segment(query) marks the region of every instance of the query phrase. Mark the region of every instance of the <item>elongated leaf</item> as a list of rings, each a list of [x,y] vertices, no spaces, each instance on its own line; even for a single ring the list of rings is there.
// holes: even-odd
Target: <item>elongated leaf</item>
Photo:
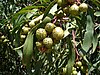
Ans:
[[[93,14],[98,17],[100,16],[100,11],[98,11]]]
[[[25,15],[22,15],[18,16],[18,17],[13,23],[13,27],[14,27],[12,31],[12,34],[15,34],[16,31],[20,29],[21,26],[25,23],[24,16]]]
[[[13,22],[15,19],[17,19],[18,16],[22,14],[25,14],[29,12],[32,12],[34,10],[20,10],[18,13],[14,14],[14,15],[12,19]]]
[[[72,71],[72,68],[74,64],[75,58],[75,51],[72,44],[71,39],[69,39],[69,58],[67,66],[67,73],[65,74],[70,75],[71,75]]]
[[[37,9],[45,6],[28,6],[22,9],[18,12],[15,14],[14,15],[12,19],[13,22],[19,15],[24,14],[29,12],[33,12],[32,8],[33,10],[33,8]]]
[[[93,64],[90,68],[88,73],[90,74],[92,70],[93,71],[95,68],[96,67],[98,66],[99,68],[98,64],[100,64],[100,61],[97,61],[97,62]]]
[[[67,71],[67,75],[71,75],[72,71],[72,68],[74,64],[75,58],[75,53],[74,49],[72,49],[72,53],[70,55],[70,59],[68,60]]]
[[[50,0],[42,0],[45,2],[50,2]]]
[[[54,0],[54,1],[49,4],[51,5],[49,5],[44,13],[44,15],[42,19],[43,20],[48,14],[50,10],[54,5],[56,2],[56,0]]]
[[[30,32],[27,37],[23,48],[23,57],[22,61],[25,66],[26,64],[26,67],[29,67],[30,66],[30,62],[32,57],[33,51],[33,36],[32,32]]]
[[[35,9],[33,8],[37,9],[45,6],[41,5],[39,6],[28,6],[22,9],[22,10],[26,10],[33,9]]]
[[[86,53],[87,51],[88,53],[89,48],[91,47],[92,41],[92,33],[90,32],[86,32],[85,34],[83,43],[82,47]]]
[[[64,38],[70,34],[68,30],[65,30],[64,33],[64,37],[62,38]]]
[[[98,42],[97,34],[96,33],[93,37],[93,42],[92,40],[93,45],[93,49],[92,53],[94,53],[96,49]]]
[[[93,3],[94,4],[99,7],[100,7],[100,1],[98,0],[91,0]]]
[[[57,10],[57,4],[56,4],[50,9],[49,13],[54,14]]]
[[[90,15],[87,15],[87,22],[86,31],[84,37],[82,48],[83,48],[85,52],[89,52],[88,51],[91,46],[93,37],[93,31],[94,33],[93,29],[94,23],[93,25],[92,19]]]
[[[20,35],[19,31],[18,31],[15,36],[15,47],[21,46],[20,45],[20,41],[19,38],[20,40]]]
[[[18,54],[21,58],[22,60],[22,52],[19,48],[18,50],[16,50]]]

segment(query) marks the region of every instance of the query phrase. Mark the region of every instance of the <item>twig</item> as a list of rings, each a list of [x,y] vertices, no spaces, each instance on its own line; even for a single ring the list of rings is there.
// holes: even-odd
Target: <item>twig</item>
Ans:
[[[75,32],[76,31],[72,30],[73,42],[74,43],[73,46],[75,50],[77,56],[76,60],[78,60],[79,53],[78,52],[76,47],[76,43],[75,39],[76,37],[75,36]]]
[[[57,19],[56,15],[53,20],[53,23],[56,23]]]
[[[80,0],[76,0],[77,3],[80,4]]]
[[[18,50],[22,48],[23,48],[24,44],[19,47],[12,49],[14,50]]]

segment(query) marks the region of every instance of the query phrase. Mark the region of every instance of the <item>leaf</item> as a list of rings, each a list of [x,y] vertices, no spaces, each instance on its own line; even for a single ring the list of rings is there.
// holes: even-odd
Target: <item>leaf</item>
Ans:
[[[87,53],[90,47],[91,47],[92,41],[92,33],[90,32],[86,32],[85,34],[83,43],[82,47]]]
[[[96,49],[98,42],[97,34],[96,33],[93,37],[93,42],[92,40],[93,45],[93,49],[92,53],[94,53]]]
[[[63,38],[67,37],[70,33],[69,32],[67,28],[64,32],[64,37]]]
[[[75,58],[75,51],[72,45],[71,39],[69,39],[69,58],[67,66],[67,75],[71,75],[72,71],[72,68],[74,64]]]
[[[98,66],[99,68],[98,64],[100,64],[100,61],[97,61],[97,62],[93,64],[90,68],[88,73],[90,74],[95,68],[96,67]]]
[[[18,16],[22,14],[28,13],[29,12],[33,12],[32,8],[33,10],[33,8],[37,8],[37,9],[45,6],[28,6],[22,9],[18,12],[15,14],[14,15],[12,19],[12,21],[15,21],[15,18],[16,20]]]
[[[44,13],[44,15],[42,19],[43,20],[48,14],[50,10],[54,5],[56,2],[56,0],[53,1],[49,4],[51,5],[49,5]]]
[[[42,22],[44,25],[52,20],[52,17],[46,16]]]
[[[18,16],[18,17],[12,24],[14,28],[12,30],[12,34],[14,35],[16,31],[20,29],[20,27],[21,29],[24,23],[25,23],[24,16],[25,15],[22,15]]]
[[[32,12],[34,10],[20,10],[18,13],[14,14],[13,19],[12,17],[12,21],[16,20],[19,15],[29,13],[27,12]]]
[[[22,53],[21,49],[17,49],[19,50],[16,50],[18,54],[21,58],[22,60]]]
[[[33,15],[33,13],[29,13],[26,15],[26,19],[27,17],[28,19],[32,17]]]
[[[67,71],[67,75],[71,75],[72,71],[72,68],[74,64],[75,58],[75,53],[74,49],[72,49],[72,53],[70,55],[70,59],[68,60]]]
[[[43,2],[48,3],[46,2],[50,2],[50,0],[43,0]]]
[[[38,10],[39,9],[33,9],[33,12],[27,14],[26,17],[27,18],[29,19],[30,18],[34,15],[35,15]]]
[[[13,26],[15,27],[19,25],[24,21],[25,15],[19,15],[16,20],[13,21]]]
[[[18,31],[15,35],[15,47],[16,47],[20,46],[20,32]]]
[[[41,5],[39,6],[28,6],[22,9],[23,10],[35,9],[42,8],[40,7],[44,8],[45,7]]]
[[[94,4],[99,7],[100,7],[100,1],[98,0],[91,0],[93,4]]]
[[[92,21],[92,19],[90,15],[87,15],[87,22],[86,31],[84,37],[82,48],[83,48],[85,52],[89,52],[88,51],[91,46],[93,37],[93,33],[94,31],[93,30],[94,26],[93,28],[94,25]]]
[[[100,16],[100,11],[97,11],[93,14],[98,17]]]
[[[56,4],[50,9],[49,13],[54,14],[57,10],[57,4]]]
[[[31,31],[27,36],[26,40],[24,44],[23,51],[23,57],[22,61],[25,66],[26,64],[26,67],[29,67],[30,66],[30,62],[32,57],[33,51],[33,35]]]

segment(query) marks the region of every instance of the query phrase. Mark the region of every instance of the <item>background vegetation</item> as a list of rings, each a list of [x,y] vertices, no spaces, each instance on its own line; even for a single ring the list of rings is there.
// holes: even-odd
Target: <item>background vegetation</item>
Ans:
[[[73,73],[77,72],[78,74],[85,75],[99,75],[100,73],[100,1],[98,0],[76,0],[76,3],[79,7],[80,3],[86,2],[84,3],[88,4],[88,8],[87,12],[80,12],[79,15],[72,15],[68,12],[64,11],[67,8],[72,7],[70,6],[74,4],[69,2],[67,5],[67,1],[70,1],[68,0],[58,0],[61,1],[65,1],[65,2],[59,5],[59,2],[55,0],[4,0],[0,0],[0,51],[0,75],[51,75],[78,75]],[[43,29],[48,22],[54,23],[57,26],[61,27],[64,31],[64,35],[63,39],[60,40],[55,43],[54,44],[50,50],[45,51],[45,49],[44,48],[40,50],[36,47],[36,41],[38,40],[36,37],[36,30],[42,27]],[[34,25],[32,26],[31,27],[29,23],[33,20],[34,21]],[[81,62],[81,66],[77,65],[77,62]],[[24,27],[28,27],[28,30],[27,28],[25,29]],[[50,34],[47,35],[51,36]],[[79,4],[77,3],[80,2]]]

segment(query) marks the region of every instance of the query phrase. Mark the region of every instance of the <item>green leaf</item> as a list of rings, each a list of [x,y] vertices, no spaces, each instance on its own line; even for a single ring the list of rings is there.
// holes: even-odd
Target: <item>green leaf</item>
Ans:
[[[100,16],[100,11],[97,11],[93,14],[98,17]]]
[[[43,20],[48,14],[50,10],[54,5],[56,2],[56,0],[53,1],[49,4],[51,5],[49,5],[44,13],[44,15],[42,19]]]
[[[22,60],[22,53],[21,49],[17,49],[19,50],[16,50],[18,54],[21,58]]]
[[[72,49],[72,53],[70,55],[70,59],[68,60],[67,71],[67,75],[71,75],[72,71],[72,68],[74,64],[75,58],[75,51],[76,50]]]
[[[92,40],[93,45],[93,49],[92,53],[94,53],[96,49],[98,42],[97,34],[96,33],[93,37],[93,42]]]
[[[100,7],[100,1],[98,0],[91,0],[93,4],[94,4],[99,7]]]
[[[36,11],[37,13],[38,9],[33,9],[33,12],[27,14],[26,17],[27,18],[29,19],[30,18],[34,15],[36,15]]]
[[[48,3],[46,2],[50,2],[50,0],[43,0],[43,2]]]
[[[100,66],[100,61],[97,61],[97,62],[93,64],[90,68],[88,73],[90,74],[95,68],[96,67],[98,66],[99,68],[98,63]]]
[[[40,7],[44,8],[44,6],[40,5],[41,6],[36,5],[38,6],[28,6],[22,9],[23,10],[35,9],[42,8]]]
[[[30,62],[32,57],[33,51],[33,35],[31,31],[27,36],[26,40],[24,44],[23,51],[23,57],[22,61],[25,66],[26,64],[26,67],[29,67],[30,66]]]
[[[42,22],[44,25],[52,20],[52,18],[48,16],[46,16]]]
[[[15,47],[16,47],[20,46],[20,32],[18,31],[15,35]]]
[[[33,15],[33,13],[29,13],[26,15],[26,19],[27,17],[28,19],[32,17]]]
[[[82,47],[86,53],[87,51],[88,53],[89,48],[91,47],[92,41],[92,33],[90,32],[86,32],[85,34],[83,43]]]
[[[24,23],[25,23],[24,16],[25,15],[22,15],[18,16],[18,17],[12,24],[14,28],[12,30],[12,34],[14,35],[16,31],[20,29],[20,27],[21,29]]]
[[[67,28],[64,32],[64,37],[63,38],[67,37],[70,33]]]
[[[15,27],[21,24],[22,23],[23,23],[25,16],[26,15],[20,15],[17,17],[18,18],[13,21],[13,26]]]
[[[12,19],[12,21],[16,21],[14,20],[17,19],[18,16],[22,14],[28,13],[29,12],[33,12],[32,8],[33,10],[33,8],[36,9],[37,7],[37,9],[42,7],[44,6],[28,6],[22,9],[18,12],[15,14],[14,15]]]
[[[92,19],[90,15],[87,15],[87,22],[86,31],[84,37],[82,48],[83,48],[85,52],[89,52],[88,51],[91,46],[93,37],[94,30],[92,29],[94,29],[94,25]]]
[[[54,14],[57,10],[57,4],[56,4],[50,9],[49,13]]]
[[[69,58],[67,66],[67,75],[71,75],[72,71],[72,68],[74,64],[75,60],[75,51],[72,45],[71,39],[69,39]]]
[[[18,13],[14,14],[13,19],[12,17],[12,21],[16,20],[17,19],[19,15],[29,13],[27,12],[32,12],[34,10],[20,10]]]

